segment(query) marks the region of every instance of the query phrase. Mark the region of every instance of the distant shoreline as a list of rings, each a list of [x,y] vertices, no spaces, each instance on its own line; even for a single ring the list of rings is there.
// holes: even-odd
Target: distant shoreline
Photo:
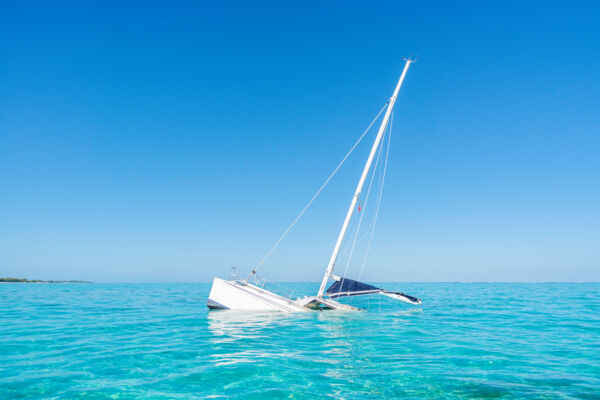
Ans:
[[[72,280],[31,280],[23,278],[12,278],[9,277],[5,278],[0,278],[0,283],[93,283],[88,281]]]

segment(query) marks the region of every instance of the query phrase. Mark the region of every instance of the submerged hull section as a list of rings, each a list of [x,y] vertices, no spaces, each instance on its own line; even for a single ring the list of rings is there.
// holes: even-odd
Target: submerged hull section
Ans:
[[[291,312],[308,311],[308,309],[294,303],[291,300],[248,283],[236,280],[228,281],[219,278],[215,278],[208,299],[207,306],[211,309],[224,309],[243,310],[266,311],[276,311]]]

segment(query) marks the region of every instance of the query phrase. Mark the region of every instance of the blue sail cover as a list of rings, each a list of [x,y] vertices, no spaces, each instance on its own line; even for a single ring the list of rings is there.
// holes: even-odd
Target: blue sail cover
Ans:
[[[327,293],[331,299],[348,296],[354,296],[378,293],[383,294],[390,297],[417,305],[421,304],[421,299],[399,292],[388,291],[368,284],[346,278],[339,278],[339,280],[335,282],[327,289]]]
[[[383,290],[374,286],[357,281],[346,278],[341,278],[332,284],[327,290],[327,294],[329,294],[332,298],[336,297],[349,296],[359,295],[371,293],[376,293]]]

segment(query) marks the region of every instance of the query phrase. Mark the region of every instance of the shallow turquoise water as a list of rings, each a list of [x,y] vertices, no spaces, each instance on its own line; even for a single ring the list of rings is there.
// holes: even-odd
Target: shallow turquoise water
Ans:
[[[153,399],[222,397],[265,398],[558,398],[600,398],[600,284],[500,284],[414,283],[384,285],[425,299],[422,309],[382,298],[380,307],[376,297],[367,304],[372,311],[356,313],[331,312],[294,314],[206,311],[209,284],[0,284],[0,399],[22,398]],[[318,284],[283,284],[280,292],[315,293]]]

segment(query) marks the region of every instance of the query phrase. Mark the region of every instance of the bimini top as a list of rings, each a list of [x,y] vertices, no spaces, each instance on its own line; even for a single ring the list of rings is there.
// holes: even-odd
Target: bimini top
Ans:
[[[421,299],[399,292],[388,291],[368,284],[346,278],[338,277],[334,277],[336,280],[326,291],[330,299],[347,296],[352,296],[372,294],[377,293],[413,304],[421,304]]]

